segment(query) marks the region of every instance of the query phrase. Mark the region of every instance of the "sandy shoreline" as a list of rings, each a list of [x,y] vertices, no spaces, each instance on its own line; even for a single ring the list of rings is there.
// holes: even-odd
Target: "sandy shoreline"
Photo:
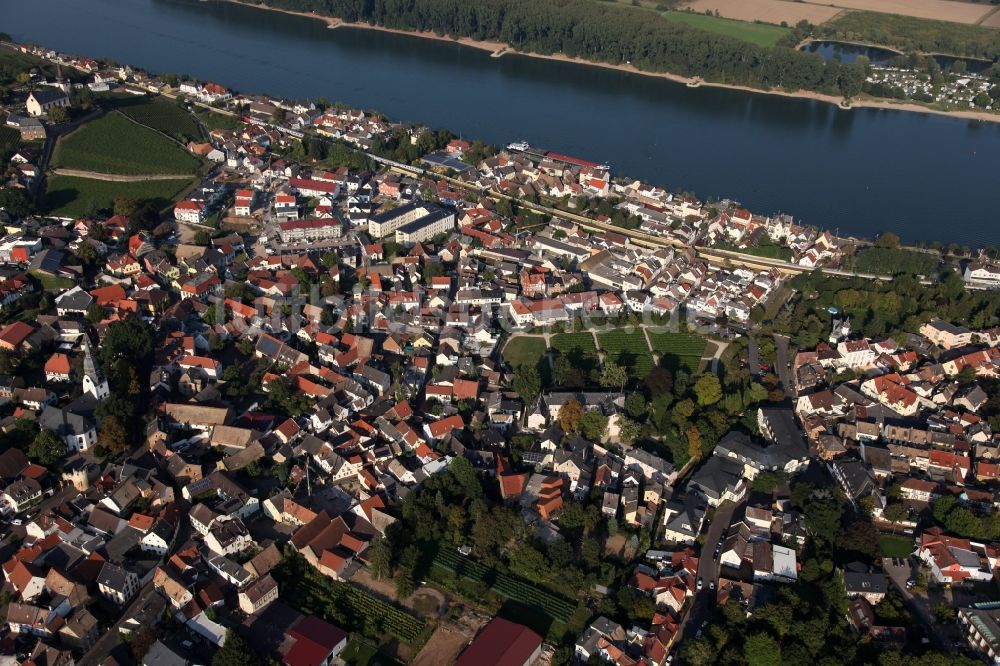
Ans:
[[[457,38],[439,35],[433,32],[421,32],[391,28],[363,23],[347,22],[340,19],[307,12],[299,12],[255,4],[241,0],[218,0],[265,10],[283,13],[323,21],[330,28],[352,28],[378,31],[458,44],[487,51],[495,56],[516,55],[596,67],[664,79],[694,87],[710,87],[783,97],[805,99],[831,104],[843,110],[858,108],[884,109],[929,114],[953,118],[1000,123],[1000,115],[981,111],[945,111],[929,108],[914,102],[898,102],[880,99],[853,99],[848,108],[842,105],[843,99],[838,96],[809,91],[786,91],[704,81],[697,77],[689,77],[663,72],[652,72],[639,69],[633,65],[599,62],[558,54],[543,54],[519,51],[508,44],[490,41],[479,41],[465,37]]]

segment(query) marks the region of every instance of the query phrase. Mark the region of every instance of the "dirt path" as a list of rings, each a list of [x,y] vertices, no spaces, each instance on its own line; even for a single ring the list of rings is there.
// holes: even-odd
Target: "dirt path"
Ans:
[[[82,170],[63,168],[56,168],[51,170],[50,174],[116,182],[141,182],[159,180],[187,180],[192,178],[192,174],[159,174],[137,175],[109,174]]]

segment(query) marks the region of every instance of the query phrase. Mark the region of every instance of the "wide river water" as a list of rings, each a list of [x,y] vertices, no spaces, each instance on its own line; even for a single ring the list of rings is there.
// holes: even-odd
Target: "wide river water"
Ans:
[[[821,102],[702,87],[694,89],[662,79],[587,66],[515,56],[491,58],[487,51],[432,40],[361,29],[328,29],[321,21],[214,1],[182,0],[0,0],[0,31],[65,52],[107,58],[161,72],[172,72],[212,80],[244,92],[266,92],[289,98],[321,97],[379,111],[397,120],[414,121],[498,144],[519,140],[563,153],[611,164],[616,172],[707,197],[736,199],[758,213],[787,212],[805,223],[861,237],[892,230],[908,241],[935,240],[972,245],[1000,245],[1000,124],[905,112],[869,109],[842,110]]]

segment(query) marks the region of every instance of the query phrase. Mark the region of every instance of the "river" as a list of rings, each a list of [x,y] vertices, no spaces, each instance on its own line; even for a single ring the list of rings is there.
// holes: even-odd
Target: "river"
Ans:
[[[247,93],[267,92],[289,98],[324,97],[383,112],[394,119],[419,122],[499,144],[515,140],[612,165],[616,172],[707,197],[730,197],[761,214],[788,212],[803,223],[839,231],[841,235],[871,236],[890,229],[909,241],[934,240],[972,245],[1000,245],[1000,186],[1000,124],[878,109],[841,110],[827,103],[704,87],[695,89],[654,77],[514,55],[492,58],[486,51],[433,40],[361,29],[329,29],[320,21],[220,2],[189,0],[0,0],[0,29],[20,41],[30,41],[75,54],[110,58],[159,72],[172,72],[212,80]]]

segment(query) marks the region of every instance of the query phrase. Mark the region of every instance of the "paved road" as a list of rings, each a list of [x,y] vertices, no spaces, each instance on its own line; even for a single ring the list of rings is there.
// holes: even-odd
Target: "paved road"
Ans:
[[[789,338],[775,333],[774,338],[776,349],[776,371],[786,394],[791,398],[795,398],[797,394],[791,375],[788,344],[789,344]]]
[[[678,630],[677,643],[682,641],[687,630],[693,638],[704,621],[708,619],[714,609],[717,592],[710,589],[710,582],[715,581],[717,586],[720,567],[719,559],[714,555],[716,546],[722,539],[730,524],[737,505],[727,501],[718,508],[706,534],[706,538],[700,555],[697,578],[703,580],[703,590],[696,591],[691,608]]]

